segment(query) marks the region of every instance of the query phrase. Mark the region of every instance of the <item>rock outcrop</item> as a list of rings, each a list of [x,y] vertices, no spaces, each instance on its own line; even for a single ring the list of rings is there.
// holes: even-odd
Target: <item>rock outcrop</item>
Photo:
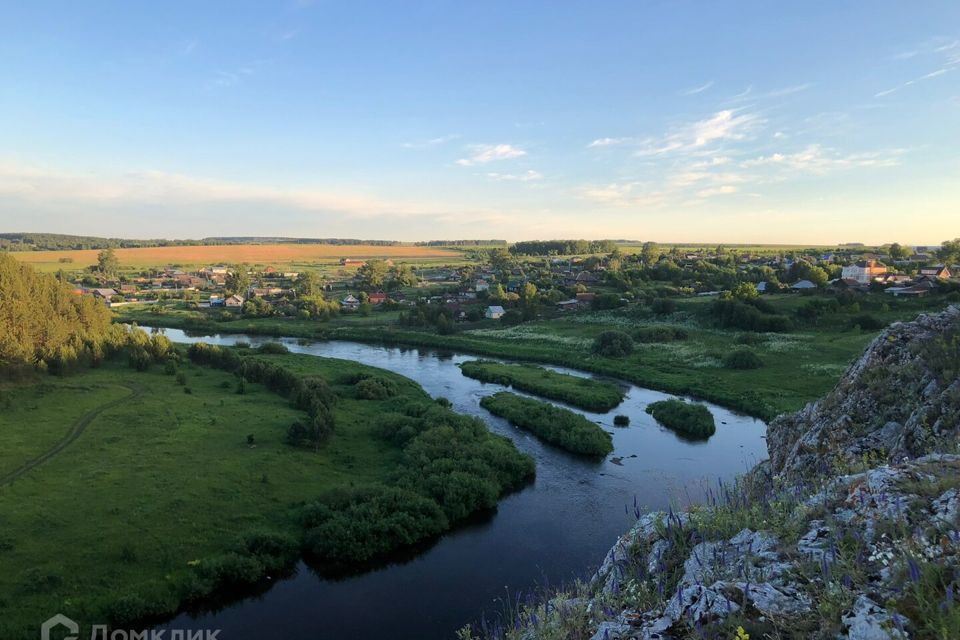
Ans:
[[[830,394],[796,414],[775,419],[768,431],[769,458],[734,486],[719,485],[702,505],[683,513],[645,514],[612,548],[594,577],[560,608],[549,603],[525,611],[510,638],[590,637],[594,640],[765,637],[853,638],[857,639],[960,638],[960,456],[957,449],[960,418],[960,308],[892,325],[876,338]]]

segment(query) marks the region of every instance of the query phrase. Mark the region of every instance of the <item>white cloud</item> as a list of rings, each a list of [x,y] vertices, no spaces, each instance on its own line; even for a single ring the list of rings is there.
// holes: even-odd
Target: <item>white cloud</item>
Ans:
[[[627,137],[621,137],[617,138],[609,137],[595,139],[586,146],[589,148],[598,148],[620,145],[633,141],[633,138]]]
[[[461,137],[459,134],[450,134],[442,136],[419,142],[408,142],[403,144],[403,148],[416,149],[421,149],[439,146],[451,141],[455,140]]]
[[[648,139],[642,147],[635,153],[639,156],[655,156],[672,153],[697,151],[713,143],[743,140],[763,121],[754,114],[729,109],[720,111],[708,118],[676,128],[659,139]]]
[[[738,187],[731,185],[721,185],[721,186],[705,188],[697,192],[697,195],[702,198],[707,198],[720,195],[730,195],[738,192]]]
[[[478,164],[485,164],[490,162],[516,158],[527,155],[526,151],[509,144],[479,144],[469,146],[470,156],[457,160],[455,163],[461,166],[472,166]]]
[[[780,167],[792,170],[822,175],[830,171],[839,169],[891,167],[899,164],[899,157],[903,154],[903,149],[869,152],[862,152],[844,155],[830,149],[826,149],[818,144],[812,144],[795,153],[776,153],[747,160],[740,163],[743,168],[764,167]]]
[[[685,90],[680,92],[680,95],[685,96],[689,96],[698,94],[703,92],[709,89],[714,85],[714,81],[710,80],[702,85]]]
[[[508,174],[491,172],[486,174],[487,177],[494,180],[501,181],[531,182],[540,180],[544,177],[540,172],[533,170],[527,170],[526,172],[519,174]]]

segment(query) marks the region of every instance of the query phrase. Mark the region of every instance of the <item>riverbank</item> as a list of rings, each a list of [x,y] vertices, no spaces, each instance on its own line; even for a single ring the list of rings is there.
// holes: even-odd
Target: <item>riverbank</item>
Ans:
[[[397,549],[432,540],[475,514],[495,508],[498,498],[531,480],[535,465],[506,438],[492,434],[480,420],[459,415],[431,399],[417,383],[394,373],[350,361],[291,354],[273,344],[274,349],[182,349],[165,363],[132,370],[116,360],[62,378],[42,374],[20,383],[0,385],[0,427],[6,444],[0,456],[0,555],[5,570],[0,578],[0,638],[32,638],[40,621],[58,611],[85,625],[110,624],[122,630],[174,614],[187,605],[202,611],[210,601],[268,584],[294,566],[301,553],[339,573],[383,565]],[[310,426],[322,416],[328,429],[317,441],[310,439]],[[293,425],[304,425],[305,438],[292,438]]]
[[[674,394],[686,395],[725,406],[766,421],[786,411],[795,410],[829,388],[855,353],[869,340],[869,336],[845,335],[837,337],[828,344],[814,345],[810,338],[802,335],[770,336],[768,342],[771,357],[765,370],[733,371],[720,368],[719,363],[726,342],[733,344],[735,334],[719,335],[706,331],[694,334],[700,343],[665,345],[638,345],[636,356],[626,359],[608,358],[591,353],[589,346],[563,345],[534,336],[529,340],[508,339],[510,334],[488,336],[466,332],[445,335],[387,325],[348,324],[332,327],[314,322],[291,319],[239,319],[221,322],[186,313],[150,313],[143,310],[123,309],[116,320],[180,329],[196,333],[214,333],[296,337],[313,340],[338,340],[463,352],[483,356],[560,366],[619,379],[644,387]],[[703,366],[687,363],[675,354],[703,350]],[[789,351],[802,351],[792,359],[783,356]]]
[[[958,337],[960,333],[960,308],[890,326],[874,341],[830,394],[794,415],[784,416],[770,425],[768,440],[770,459],[756,466],[741,482],[716,484],[705,504],[678,511],[636,513],[637,523],[615,543],[593,577],[533,601],[506,608],[501,619],[481,629],[462,629],[460,639],[533,640],[573,637],[597,640],[633,640],[671,637],[787,637],[939,640],[960,637],[960,604],[955,595],[960,587],[960,493],[960,401]]]

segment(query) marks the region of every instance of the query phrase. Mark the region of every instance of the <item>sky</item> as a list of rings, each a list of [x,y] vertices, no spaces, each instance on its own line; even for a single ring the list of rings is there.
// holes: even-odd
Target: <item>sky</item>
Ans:
[[[952,0],[844,2],[584,1],[385,2],[304,0],[117,2],[0,2],[0,232],[31,231],[126,237],[280,236],[415,240],[475,238],[507,239],[608,238],[676,242],[777,243],[900,242],[931,245],[960,235],[960,2]]]

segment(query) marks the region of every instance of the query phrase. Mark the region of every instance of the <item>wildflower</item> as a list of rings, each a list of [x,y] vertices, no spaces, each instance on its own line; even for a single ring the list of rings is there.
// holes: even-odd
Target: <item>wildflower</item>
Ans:
[[[736,635],[734,640],[751,640],[749,635],[742,626],[738,626],[736,631]]]

